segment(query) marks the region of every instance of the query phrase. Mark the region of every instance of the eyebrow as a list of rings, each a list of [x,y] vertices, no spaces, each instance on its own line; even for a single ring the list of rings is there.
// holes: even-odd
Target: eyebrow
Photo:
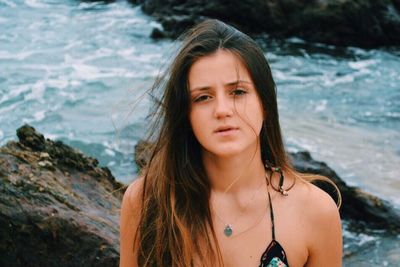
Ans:
[[[230,82],[225,84],[225,86],[232,86],[237,85],[241,83],[253,84],[251,82],[244,80],[238,80],[236,81]],[[190,90],[190,92],[199,91],[205,91],[210,89],[212,87],[208,86],[202,86],[198,87],[193,88],[195,89]]]

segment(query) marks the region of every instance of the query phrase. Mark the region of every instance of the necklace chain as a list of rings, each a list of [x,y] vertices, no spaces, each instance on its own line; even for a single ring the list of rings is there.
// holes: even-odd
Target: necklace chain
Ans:
[[[257,189],[253,194],[251,198],[247,201],[245,206],[240,211],[239,216],[238,214],[232,222],[233,223],[226,223],[216,211],[213,207],[212,210],[219,220],[225,225],[224,230],[224,235],[228,237],[232,236],[234,230],[233,227],[236,222],[240,216],[247,208],[252,201],[253,201],[257,194],[263,186],[264,182],[265,183],[264,179],[260,184]],[[255,224],[244,230],[239,233],[235,234],[235,236],[236,236],[245,232],[246,232],[256,226],[262,219],[265,214],[264,212],[263,212]],[[268,181],[267,172],[265,177],[267,182],[267,187],[269,183]],[[228,191],[226,190],[225,189],[224,194]],[[229,189],[231,186],[227,188]],[[214,206],[213,204],[212,207]]]
[[[271,184],[272,189],[280,193],[281,195],[286,196],[288,195],[288,191],[293,188],[296,182],[295,178],[294,181],[286,190],[283,187],[284,178],[282,170],[278,167],[274,167],[266,166],[266,169],[271,171],[270,177],[267,176],[267,172],[265,172],[265,176],[268,195],[268,202],[272,201],[269,191],[269,184]],[[216,205],[210,205],[213,212],[221,222],[225,225],[224,230],[224,235],[227,237],[231,237],[234,232],[233,226],[236,222],[240,216],[247,208],[251,202],[255,197],[262,187],[264,179],[252,196],[247,202],[245,206],[241,209],[239,215],[238,214],[232,223],[226,223],[216,211],[213,207]],[[244,233],[255,227],[255,226],[259,224],[266,213],[263,212],[259,217],[254,224],[239,233],[235,233],[235,237]],[[278,172],[280,175],[279,188],[275,188],[272,182],[272,177],[274,172]],[[233,185],[238,179],[235,180],[228,188],[224,190],[223,194],[225,194]]]

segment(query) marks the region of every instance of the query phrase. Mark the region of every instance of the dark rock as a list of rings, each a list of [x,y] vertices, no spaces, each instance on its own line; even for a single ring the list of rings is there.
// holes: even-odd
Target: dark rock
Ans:
[[[80,152],[69,147],[60,142],[46,140],[30,126],[26,125],[17,130],[20,142],[9,142],[0,149],[0,266],[118,266],[119,258],[119,208],[125,186],[117,182],[108,169],[97,167],[97,160],[85,156]]]
[[[27,125],[24,125],[24,126],[18,129],[17,130],[17,135],[20,141],[20,143],[30,148],[34,151],[41,151],[45,149],[45,140],[43,135],[38,133],[36,133],[34,128]]]
[[[164,32],[161,30],[157,28],[154,28],[152,31],[151,35],[149,36],[154,39],[159,39],[166,38],[165,32]]]
[[[352,46],[373,47],[385,45],[400,45],[400,0],[325,0],[317,1],[295,0],[214,0],[207,1],[199,0],[143,0],[134,2],[142,5],[142,11],[155,17],[164,26],[164,36],[175,38],[188,28],[207,18],[216,18],[233,25],[252,35],[266,33],[276,37],[285,37],[296,36],[309,41],[345,46]]]
[[[135,5],[140,4],[144,4],[142,3],[146,0],[128,0],[129,3],[130,1],[130,3]]]
[[[135,158],[135,162],[139,170],[143,168],[146,165],[150,158],[150,152],[149,147],[150,149],[150,143],[142,140],[141,140],[135,145],[134,158]]]

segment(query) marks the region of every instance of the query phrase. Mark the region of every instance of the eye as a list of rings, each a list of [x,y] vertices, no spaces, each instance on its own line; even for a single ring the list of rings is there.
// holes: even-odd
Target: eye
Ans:
[[[208,100],[210,97],[209,95],[201,95],[197,97],[195,97],[193,101],[196,102],[200,102]]]
[[[247,94],[247,91],[243,89],[239,88],[237,88],[233,90],[232,93],[234,96],[241,96]]]

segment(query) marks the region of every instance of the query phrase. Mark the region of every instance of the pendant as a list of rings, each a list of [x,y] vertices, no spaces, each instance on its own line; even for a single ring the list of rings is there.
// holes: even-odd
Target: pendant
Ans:
[[[224,233],[226,237],[230,237],[233,233],[233,229],[232,229],[231,225],[226,225],[224,229]]]

